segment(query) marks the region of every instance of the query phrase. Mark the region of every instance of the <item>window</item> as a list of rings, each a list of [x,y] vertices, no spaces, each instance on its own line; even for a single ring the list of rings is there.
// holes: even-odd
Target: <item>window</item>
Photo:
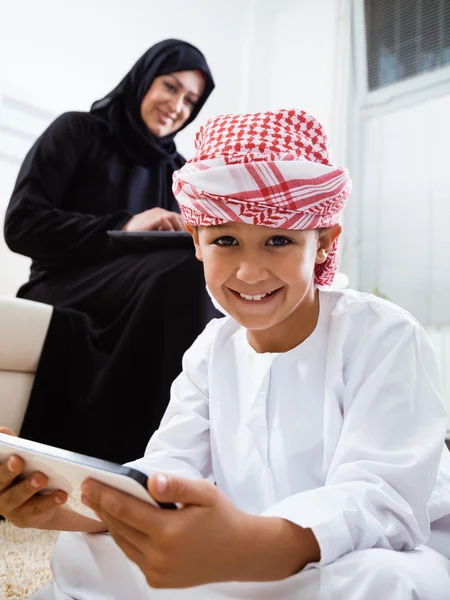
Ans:
[[[409,78],[450,65],[450,0],[365,0],[365,18],[368,70],[368,88],[372,91]]]

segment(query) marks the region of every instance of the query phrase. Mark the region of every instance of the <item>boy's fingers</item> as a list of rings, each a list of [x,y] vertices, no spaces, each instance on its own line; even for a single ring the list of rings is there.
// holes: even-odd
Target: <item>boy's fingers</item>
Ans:
[[[2,495],[1,501],[3,510],[8,513],[13,511],[27,502],[38,492],[44,488],[47,482],[47,478],[42,474],[38,473],[14,485],[5,491]]]
[[[86,480],[82,486],[82,501],[89,507],[96,512],[100,519],[108,525],[117,527],[117,522],[141,532],[153,529],[157,523],[161,521],[161,516],[165,512],[148,504],[145,502],[109,487],[93,480]]]
[[[117,530],[113,529],[109,532],[111,536],[127,557],[139,567],[140,567],[143,573],[144,573],[147,566],[147,562],[145,557],[143,553],[131,542],[127,538],[122,536]]]
[[[23,460],[18,457],[13,456],[8,459],[0,465],[0,492],[11,484],[18,475],[20,475],[23,470],[24,466]]]
[[[13,431],[6,427],[0,427],[0,433],[7,434],[5,435],[10,435],[16,437],[18,436],[13,432]]]
[[[132,525],[114,516],[100,507],[96,512],[97,516],[106,524],[111,535],[117,534],[130,543],[137,547],[144,545],[148,540],[148,534],[145,530],[145,518],[146,514],[144,511],[144,520],[140,520]]]
[[[31,516],[38,516],[55,509],[59,506],[63,505],[67,500],[67,495],[61,491],[57,492],[53,492],[48,495],[33,497],[22,510],[22,517]]]
[[[161,474],[156,474],[149,477],[148,487],[149,491],[153,498],[161,502],[181,503],[182,504],[204,506],[208,506],[213,504],[216,498],[217,492],[216,488],[210,483],[206,481],[193,480]]]

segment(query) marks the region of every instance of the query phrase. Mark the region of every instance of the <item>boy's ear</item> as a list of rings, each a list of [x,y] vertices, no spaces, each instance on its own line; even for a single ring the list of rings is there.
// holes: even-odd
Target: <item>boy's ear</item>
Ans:
[[[198,231],[198,227],[193,227],[185,222],[185,228],[188,233],[192,236],[195,248],[195,253],[198,260],[203,261],[202,256],[201,249],[199,244]]]
[[[324,228],[320,231],[317,243],[316,263],[321,264],[326,261],[329,252],[331,248],[334,241],[338,238],[342,231],[342,228],[340,224],[337,224],[331,227]]]

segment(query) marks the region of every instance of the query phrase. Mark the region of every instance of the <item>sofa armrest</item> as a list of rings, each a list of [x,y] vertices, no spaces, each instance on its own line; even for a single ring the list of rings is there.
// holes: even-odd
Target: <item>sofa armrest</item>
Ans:
[[[0,296],[0,371],[11,371],[35,373],[39,360],[53,311],[53,306],[27,300]]]
[[[30,373],[23,373],[12,371],[0,371],[0,426],[4,427],[8,427],[17,434],[19,434],[23,422],[29,399],[34,378],[34,375]]]

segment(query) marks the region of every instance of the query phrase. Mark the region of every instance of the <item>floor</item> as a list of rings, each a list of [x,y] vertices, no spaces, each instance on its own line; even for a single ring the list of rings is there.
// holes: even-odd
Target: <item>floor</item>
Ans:
[[[47,582],[51,577],[49,566],[49,562],[53,547],[57,536],[57,532],[49,532],[30,529],[28,530],[16,528],[6,521],[1,521],[0,526],[0,600],[23,600],[27,599]]]

